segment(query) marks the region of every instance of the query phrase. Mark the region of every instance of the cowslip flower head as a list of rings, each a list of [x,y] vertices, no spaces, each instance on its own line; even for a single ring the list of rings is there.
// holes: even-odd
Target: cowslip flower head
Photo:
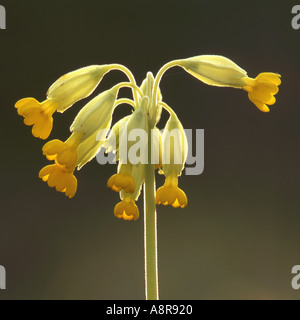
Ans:
[[[188,147],[186,134],[181,123],[173,109],[164,102],[159,88],[160,82],[165,72],[172,67],[178,66],[206,84],[215,86],[240,88],[248,92],[249,99],[263,112],[269,111],[268,106],[274,104],[281,76],[271,73],[261,73],[254,79],[248,77],[246,71],[225,57],[204,55],[191,58],[171,61],[163,66],[155,77],[149,72],[139,88],[133,75],[126,67],[116,64],[92,67],[76,71],[60,78],[49,90],[47,100],[41,104],[32,98],[21,99],[16,105],[19,114],[23,116],[25,124],[33,126],[33,135],[46,140],[52,129],[52,115],[56,110],[62,112],[81,99],[88,96],[95,88],[104,75],[111,70],[119,70],[126,74],[129,81],[120,83],[95,97],[79,112],[70,128],[71,135],[65,142],[56,139],[44,144],[43,153],[49,161],[55,162],[43,168],[38,176],[51,187],[71,198],[75,196],[77,189],[77,179],[74,174],[75,169],[80,169],[96,156],[102,146],[105,153],[112,152],[118,167],[117,173],[108,179],[107,186],[119,194],[121,201],[116,204],[113,211],[115,217],[127,221],[137,221],[140,215],[137,203],[142,189],[144,189],[144,226],[146,299],[158,300],[157,241],[157,223],[156,204],[169,205],[175,208],[186,208],[188,201],[186,194],[178,185],[179,178],[182,174],[187,159]],[[116,107],[124,104],[131,105],[132,113],[117,122],[110,131],[113,113]],[[162,134],[157,126],[165,109],[170,115]],[[131,87],[133,100],[119,97],[120,88]],[[156,190],[155,176],[156,170],[165,176],[165,184]],[[106,159],[100,159],[96,157],[99,163],[104,164]],[[108,154],[107,159],[112,159]]]
[[[203,55],[190,58],[171,61],[163,66],[155,77],[150,71],[141,85],[137,86],[133,75],[126,67],[116,64],[86,67],[64,75],[53,84],[48,91],[46,100],[40,103],[35,98],[26,98],[18,101],[15,106],[19,114],[24,117],[24,124],[33,126],[32,131],[33,135],[42,139],[47,139],[52,130],[54,111],[63,112],[80,100],[88,97],[95,89],[105,74],[112,70],[119,70],[126,74],[129,81],[120,83],[97,95],[81,109],[70,127],[71,134],[66,141],[55,139],[44,144],[43,153],[52,164],[45,167],[39,173],[40,178],[50,186],[70,198],[74,197],[77,191],[77,181],[74,172],[80,169],[95,157],[100,149],[104,148],[107,153],[112,152],[118,165],[117,173],[108,179],[107,186],[119,194],[121,201],[115,205],[114,214],[117,218],[132,221],[139,219],[139,210],[137,204],[143,186],[149,184],[149,172],[154,175],[154,170],[159,168],[159,173],[165,175],[165,182],[156,192],[156,204],[185,208],[188,202],[185,192],[179,188],[178,183],[186,162],[188,149],[187,138],[183,127],[174,110],[165,103],[160,88],[160,82],[165,72],[172,67],[179,66],[196,78],[209,85],[242,89],[247,92],[250,100],[263,112],[269,112],[268,105],[273,105],[276,101],[274,96],[278,93],[278,87],[281,83],[280,75],[273,73],[261,73],[254,79],[247,76],[247,72],[229,59],[222,56],[212,55]],[[126,104],[132,107],[132,113],[116,122],[110,131],[114,111],[117,106]],[[165,109],[170,115],[162,134],[157,126]],[[133,99],[120,98],[120,88],[131,88]]]

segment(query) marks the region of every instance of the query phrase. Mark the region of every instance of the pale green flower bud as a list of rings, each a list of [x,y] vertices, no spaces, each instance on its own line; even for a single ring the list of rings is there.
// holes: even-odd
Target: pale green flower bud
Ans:
[[[95,65],[91,66],[88,66],[66,74],[57,80],[49,89],[47,93],[47,98],[59,104],[57,111],[59,112],[63,112],[73,105],[76,102],[89,96],[95,89],[104,76],[110,69],[110,65],[104,65],[100,66]]]
[[[140,161],[144,163],[148,162],[148,120],[147,113],[149,102],[149,98],[146,96],[144,96],[141,101],[139,105],[130,117],[126,123],[126,130],[120,133],[119,160],[123,163],[131,162],[134,158],[133,164],[136,164]],[[138,142],[135,141],[136,135],[140,138]],[[139,156],[136,154],[139,153]]]
[[[163,172],[166,177],[175,174],[178,176],[180,176],[187,158],[188,148],[188,144],[186,135],[182,125],[175,113],[172,113],[166,125],[162,135],[162,164]]]
[[[140,88],[143,93],[150,98],[152,97],[153,91],[153,87],[155,79],[154,78],[152,73],[148,71],[146,79],[144,79]],[[151,103],[149,107],[149,116],[151,120],[152,125],[154,122],[154,125],[158,123],[161,117],[162,109],[161,105],[155,103]],[[158,102],[162,101],[162,95],[160,90],[158,87]]]
[[[82,140],[86,139],[97,131],[103,129],[109,129],[111,124],[112,116],[114,110],[119,88],[113,86],[113,88],[102,93],[97,96],[88,103],[78,114],[71,126],[71,131],[83,133]]]
[[[131,116],[126,116],[117,122],[112,128],[108,137],[103,146],[104,148],[105,146],[106,150],[107,153],[112,152],[118,152],[119,148],[120,131],[123,129],[126,124],[130,117]]]
[[[242,69],[237,65],[229,59],[222,56],[214,55],[202,55],[178,61],[178,65],[182,67],[189,73],[206,84],[216,86],[227,87],[243,88],[246,84],[243,78],[247,77],[246,71]]]
[[[84,165],[90,161],[96,156],[104,142],[105,141],[101,141],[97,140],[97,132],[96,132],[80,143],[77,148],[77,158],[78,156],[77,165],[79,171]]]

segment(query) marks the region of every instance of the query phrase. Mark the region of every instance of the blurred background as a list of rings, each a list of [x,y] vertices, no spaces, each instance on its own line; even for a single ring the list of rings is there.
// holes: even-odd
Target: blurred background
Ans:
[[[189,204],[185,209],[158,206],[158,240],[160,299],[300,299],[300,292],[291,289],[292,267],[300,264],[300,149],[299,103],[300,81],[300,32],[291,28],[291,10],[297,1],[268,0],[245,2],[230,0],[226,1],[182,0],[123,1],[31,0],[2,1],[7,14],[7,30],[0,30],[1,100],[1,173],[0,262],[7,270],[7,290],[0,290],[0,299],[144,299],[143,203],[141,196],[138,203],[142,217],[136,222],[125,222],[114,217],[113,209],[120,197],[106,187],[106,181],[116,170],[116,165],[101,166],[94,160],[77,173],[79,185],[76,197],[71,200],[50,188],[38,178],[39,169],[48,164],[41,151],[44,142],[33,137],[14,108],[15,101],[28,96],[43,100],[48,87],[64,73],[92,64],[120,63],[129,67],[140,84],[149,70],[155,74],[162,65],[170,60],[204,54],[219,54],[230,58],[254,77],[261,72],[279,72],[283,80],[276,103],[269,114],[262,113],[250,102],[245,91],[228,88],[209,87],[177,68],[168,71],[161,84],[164,101],[175,109],[185,128],[205,130],[205,170],[201,176],[183,176],[179,183],[188,196]],[[80,108],[86,104],[86,100],[78,103],[64,114],[54,114],[54,127],[50,139],[66,139],[69,134],[69,127]],[[127,78],[119,72],[113,72],[106,76],[94,95]],[[115,112],[114,122],[130,112],[130,107],[123,106]],[[157,186],[163,185],[163,177],[157,177]],[[124,95],[131,96],[125,88]],[[167,120],[165,115],[160,126]]]

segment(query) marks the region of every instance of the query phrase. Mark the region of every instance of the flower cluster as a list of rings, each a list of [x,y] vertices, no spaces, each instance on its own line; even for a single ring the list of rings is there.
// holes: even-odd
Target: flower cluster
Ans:
[[[142,84],[138,87],[132,74],[126,67],[116,64],[85,67],[65,75],[58,79],[50,88],[47,93],[47,100],[40,102],[33,98],[20,99],[15,105],[19,115],[23,116],[25,125],[32,126],[32,133],[35,137],[46,140],[52,131],[53,123],[53,115],[56,111],[61,113],[65,111],[78,101],[90,96],[99,84],[105,74],[112,70],[119,70],[125,73],[128,78],[128,82],[122,82],[96,96],[81,109],[70,128],[71,135],[65,142],[56,139],[44,144],[43,153],[52,164],[45,167],[39,172],[39,177],[51,187],[71,198],[77,193],[77,180],[74,174],[75,169],[80,169],[95,157],[102,146],[108,152],[114,152],[117,161],[119,161],[118,170],[107,182],[107,186],[120,194],[121,202],[116,205],[114,211],[115,216],[127,220],[138,220],[140,211],[135,203],[139,196],[145,180],[145,166],[152,166],[165,176],[165,184],[156,191],[156,204],[169,205],[184,208],[187,204],[186,194],[178,186],[178,179],[181,175],[186,161],[188,148],[186,136],[183,127],[174,110],[163,101],[159,86],[163,74],[171,67],[178,66],[208,85],[239,88],[248,92],[249,98],[262,112],[269,112],[269,106],[275,103],[275,95],[281,82],[279,74],[269,73],[261,73],[254,79],[248,77],[246,72],[229,59],[221,56],[205,55],[191,58],[172,61],[163,66],[155,77],[149,72]],[[130,133],[138,129],[142,130],[153,137],[152,143],[154,148],[158,152],[154,153],[147,143],[140,145],[139,152],[144,161],[131,161],[122,155],[120,148],[126,139],[127,154],[133,146],[133,139],[129,139]],[[121,104],[129,104],[133,109],[132,114],[120,120],[111,128],[112,116],[115,108]],[[163,109],[169,113],[169,119],[166,124],[165,128],[162,133],[157,127]],[[124,87],[128,87],[132,89],[133,99],[119,98],[119,90]],[[125,126],[126,134],[122,133]]]

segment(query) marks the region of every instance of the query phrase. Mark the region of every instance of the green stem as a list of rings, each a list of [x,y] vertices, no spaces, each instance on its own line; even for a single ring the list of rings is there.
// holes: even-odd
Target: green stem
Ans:
[[[122,99],[118,99],[115,104],[115,108],[116,107],[121,104],[128,104],[132,106],[134,108],[136,108],[136,106],[134,102],[134,101],[131,100],[126,98],[120,98]]]
[[[145,167],[145,179],[144,198],[145,202],[144,211],[144,234],[145,256],[145,291],[147,300],[159,300],[158,285],[158,277],[157,254],[157,218],[156,214],[155,193],[155,172],[153,164],[146,164]]]
[[[123,82],[119,83],[112,88],[116,88],[118,90],[125,87],[132,88],[133,92],[135,93],[139,93],[139,94],[142,98],[143,94],[143,93],[139,87],[134,84],[133,84],[130,82]]]
[[[110,68],[115,70],[119,70],[123,72],[128,78],[130,82],[134,85],[136,85],[136,82],[134,77],[130,70],[126,67],[120,64],[113,64],[109,66],[111,67]],[[137,92],[133,90],[133,94],[135,102],[138,103],[139,99],[138,98]]]
[[[153,103],[157,103],[157,97],[159,85],[162,77],[167,70],[173,67],[178,66],[178,62],[181,60],[173,60],[175,61],[171,61],[164,65],[158,72],[155,78],[154,84],[153,86],[153,90],[152,99]]]
[[[145,292],[147,300],[159,300],[158,279],[157,246],[157,220],[155,196],[155,169],[154,164],[151,164],[151,139],[149,139],[148,148],[149,161],[147,165],[145,165],[145,178],[144,199],[145,203],[144,210],[144,235],[145,257]],[[152,103],[156,105],[157,103],[157,97],[160,81],[164,73],[170,68],[178,65],[178,60],[167,63],[160,69],[154,81],[152,95]],[[149,118],[149,128],[153,128],[151,121]],[[151,137],[150,129],[147,136]]]

